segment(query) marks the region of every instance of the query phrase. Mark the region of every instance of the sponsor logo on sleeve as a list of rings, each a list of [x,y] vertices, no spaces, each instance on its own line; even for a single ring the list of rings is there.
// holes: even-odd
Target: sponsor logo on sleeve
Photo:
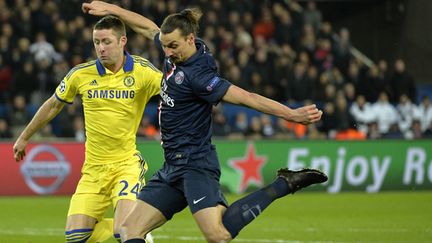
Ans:
[[[207,87],[206,86],[207,91],[211,92],[216,85],[220,82],[220,78],[216,76],[216,77],[213,78],[209,83]]]

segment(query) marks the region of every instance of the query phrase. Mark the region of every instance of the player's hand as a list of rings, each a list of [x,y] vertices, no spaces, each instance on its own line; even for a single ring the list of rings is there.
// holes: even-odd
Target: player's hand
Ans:
[[[116,6],[102,1],[93,1],[90,3],[83,3],[82,6],[82,10],[85,14],[86,13],[97,16],[104,16],[112,13],[111,9],[112,9]]]
[[[25,152],[25,149],[28,143],[28,141],[20,138],[18,138],[13,147],[14,157],[16,161],[17,162],[22,161],[26,154]]]
[[[323,112],[317,108],[315,104],[306,106],[293,110],[295,111],[293,119],[296,122],[306,125],[312,123],[318,122],[321,118]]]

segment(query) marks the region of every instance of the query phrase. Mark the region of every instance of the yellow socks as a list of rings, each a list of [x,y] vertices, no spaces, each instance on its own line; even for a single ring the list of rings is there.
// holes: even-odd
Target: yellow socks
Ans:
[[[114,235],[113,230],[113,219],[111,218],[106,218],[96,224],[94,228],[93,233],[90,238],[85,242],[87,243],[95,243],[102,242],[108,239]]]

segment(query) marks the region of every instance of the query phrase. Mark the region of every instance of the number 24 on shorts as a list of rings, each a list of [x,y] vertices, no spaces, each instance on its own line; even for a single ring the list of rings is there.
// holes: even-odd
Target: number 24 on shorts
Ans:
[[[128,195],[127,188],[128,190],[129,184],[126,180],[122,180],[121,182],[120,180],[120,184],[123,184],[123,188],[120,191],[118,195],[119,196],[124,196]],[[134,195],[138,196],[139,184],[140,183],[136,183],[134,187],[130,190],[130,192],[136,194]]]

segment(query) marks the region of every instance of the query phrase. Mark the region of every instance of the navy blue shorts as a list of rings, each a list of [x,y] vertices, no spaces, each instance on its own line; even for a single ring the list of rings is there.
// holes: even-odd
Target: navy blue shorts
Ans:
[[[229,206],[220,188],[219,180],[220,176],[220,168],[215,149],[211,151],[205,157],[193,160],[189,159],[188,163],[184,165],[173,165],[165,162],[162,169],[158,170],[154,175],[142,189],[138,197],[141,200],[160,210],[167,220],[171,219],[175,213],[182,211],[187,205],[193,214],[202,209],[219,205]]]

